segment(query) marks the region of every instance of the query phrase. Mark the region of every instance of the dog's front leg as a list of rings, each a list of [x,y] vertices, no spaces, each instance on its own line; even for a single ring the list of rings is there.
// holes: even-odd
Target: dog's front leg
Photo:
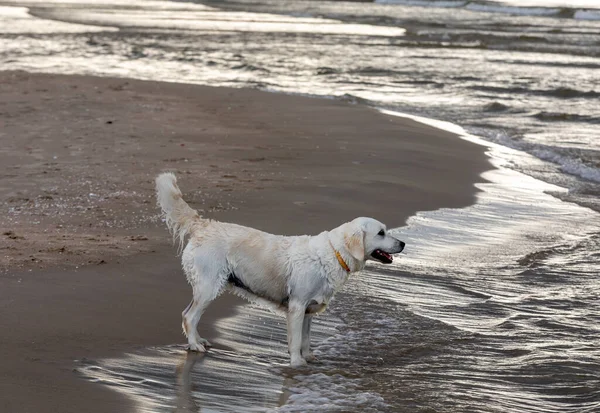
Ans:
[[[305,309],[305,306],[297,302],[290,301],[288,309],[287,319],[288,335],[288,346],[291,359],[290,363],[292,367],[297,367],[307,364],[306,360],[302,356],[301,351],[303,334],[302,334]]]
[[[310,350],[310,333],[311,329],[312,315],[306,314],[304,316],[302,332],[302,342],[301,353],[303,358],[308,362],[316,360],[315,356],[314,356]]]

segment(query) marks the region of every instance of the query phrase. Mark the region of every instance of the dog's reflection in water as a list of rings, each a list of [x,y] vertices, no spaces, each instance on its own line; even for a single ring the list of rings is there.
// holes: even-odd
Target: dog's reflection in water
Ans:
[[[283,377],[266,375],[258,382],[251,383],[252,379],[244,378],[239,382],[234,378],[225,379],[222,384],[215,388],[214,381],[205,376],[201,379],[202,373],[211,375],[209,371],[214,368],[214,357],[205,358],[207,353],[191,352],[186,352],[182,357],[176,369],[176,403],[173,413],[200,413],[204,411],[222,411],[212,405],[218,405],[226,411],[242,411],[250,406],[255,406],[255,410],[275,408],[286,404],[290,395],[287,389],[295,386],[296,381],[293,377],[298,371],[283,369]],[[210,406],[201,406],[207,402]],[[208,398],[203,401],[203,396]]]
[[[177,368],[176,407],[173,413],[196,413],[200,412],[200,407],[193,398],[193,382],[191,374],[196,364],[204,358],[206,353],[190,352],[186,352],[183,359]]]

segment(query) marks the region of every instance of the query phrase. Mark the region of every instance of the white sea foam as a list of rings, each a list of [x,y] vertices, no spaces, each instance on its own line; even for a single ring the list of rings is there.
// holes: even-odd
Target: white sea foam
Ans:
[[[47,33],[78,33],[99,32],[118,31],[118,29],[113,27],[102,27],[102,26],[61,22],[59,21],[39,19],[29,14],[29,8],[21,7],[0,6],[0,32],[5,34],[30,33],[42,34]]]
[[[526,141],[513,139],[501,133],[488,136],[485,138],[497,144],[530,154],[543,161],[550,162],[556,165],[563,172],[587,180],[600,183],[600,168],[587,165],[574,155],[565,153],[561,153],[562,148]]]
[[[188,10],[183,16],[181,10],[177,7],[177,3],[173,3],[173,7],[169,9],[152,10],[146,9],[123,9],[116,13],[109,9],[98,8],[84,9],[73,9],[68,11],[67,18],[83,23],[113,25],[128,27],[157,29],[226,32],[310,33],[315,33],[337,35],[352,35],[397,37],[405,35],[406,30],[402,28],[361,24],[346,23],[333,19],[291,17],[265,13],[233,12],[226,12],[210,10]],[[61,13],[56,13],[57,17],[61,18]]]
[[[600,183],[600,169],[586,165],[579,160],[568,156],[562,155],[554,150],[540,147],[541,148],[534,148],[529,150],[529,152],[540,159],[552,162],[560,166],[560,170],[571,175],[575,175],[588,180]]]

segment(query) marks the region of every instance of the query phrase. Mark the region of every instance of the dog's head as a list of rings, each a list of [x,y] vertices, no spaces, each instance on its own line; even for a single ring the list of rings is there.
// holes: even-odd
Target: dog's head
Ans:
[[[393,261],[392,254],[400,253],[405,248],[405,243],[389,235],[385,225],[375,219],[364,217],[359,217],[350,222],[346,223],[332,231],[337,237],[341,237],[342,244],[352,257],[359,261],[373,260],[387,264]]]

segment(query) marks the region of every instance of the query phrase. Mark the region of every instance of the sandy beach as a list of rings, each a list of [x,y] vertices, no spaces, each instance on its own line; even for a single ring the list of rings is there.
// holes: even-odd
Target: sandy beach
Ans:
[[[154,345],[183,343],[179,320],[190,294],[169,236],[158,218],[153,191],[153,177],[164,169],[176,172],[187,201],[206,216],[283,234],[315,234],[358,216],[373,216],[394,228],[419,211],[473,204],[480,173],[490,168],[482,147],[461,140],[451,134],[402,118],[387,116],[369,108],[336,100],[269,93],[246,89],[233,89],[110,78],[0,72],[0,138],[2,142],[0,199],[4,212],[0,217],[0,250],[2,255],[0,279],[0,356],[0,410],[14,412],[85,412],[131,411],[132,404],[108,388],[84,381],[73,370],[74,360],[111,356]],[[214,319],[232,313],[240,302],[224,295],[208,310],[199,327],[208,329]],[[203,334],[218,341],[218,330]]]

